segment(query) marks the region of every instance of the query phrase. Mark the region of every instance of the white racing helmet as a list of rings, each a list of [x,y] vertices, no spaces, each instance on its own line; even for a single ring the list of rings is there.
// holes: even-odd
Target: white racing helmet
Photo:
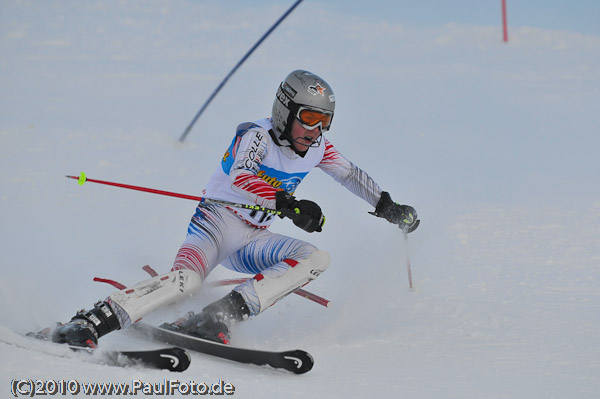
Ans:
[[[333,91],[327,82],[313,73],[303,70],[295,70],[288,75],[280,85],[272,109],[273,128],[276,133],[291,142],[291,128],[293,120],[297,119],[300,124],[307,129],[320,128],[322,132],[329,130],[335,109],[335,97]]]

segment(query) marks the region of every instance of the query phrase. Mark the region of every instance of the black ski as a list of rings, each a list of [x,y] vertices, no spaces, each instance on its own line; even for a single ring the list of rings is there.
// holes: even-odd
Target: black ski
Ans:
[[[288,370],[296,374],[302,374],[311,370],[314,364],[314,360],[310,354],[302,350],[296,350],[277,352],[242,348],[218,343],[179,333],[161,328],[138,322],[133,325],[134,329],[149,337],[154,340],[172,345],[176,345],[186,349],[230,360],[237,362],[258,365],[267,365],[275,368]]]
[[[183,348],[176,347],[159,349],[138,351],[109,351],[103,352],[104,356],[111,358],[122,365],[126,365],[126,363],[131,362],[135,364],[139,362],[143,365],[148,367],[178,372],[182,372],[189,367],[191,360],[189,354]],[[124,363],[120,360],[124,358]]]
[[[89,354],[90,356],[94,356],[92,360],[102,363],[123,367],[140,364],[147,367],[179,372],[186,370],[189,366],[191,361],[190,357],[186,350],[176,347],[137,351],[100,350],[96,349],[55,343],[49,340],[49,328],[38,332],[27,333],[26,337],[52,345],[60,347],[70,348],[73,352]],[[16,343],[13,344],[20,346]]]

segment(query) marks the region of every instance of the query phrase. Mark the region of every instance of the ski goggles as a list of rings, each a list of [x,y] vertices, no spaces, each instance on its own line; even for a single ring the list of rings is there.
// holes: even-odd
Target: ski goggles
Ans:
[[[322,131],[328,131],[330,127],[333,116],[333,112],[319,110],[305,106],[301,106],[298,110],[296,117],[301,126],[308,130],[312,130],[318,127],[320,127]]]

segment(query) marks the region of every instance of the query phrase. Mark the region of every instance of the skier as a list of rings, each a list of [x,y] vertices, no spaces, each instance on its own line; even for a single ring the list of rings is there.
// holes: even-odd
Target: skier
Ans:
[[[54,329],[52,341],[74,345],[95,347],[100,337],[112,331],[128,327],[149,313],[196,292],[213,269],[219,264],[237,272],[255,274],[253,278],[235,287],[228,295],[204,308],[201,312],[175,322],[163,324],[165,328],[217,342],[229,343],[231,324],[259,314],[282,298],[310,282],[327,269],[330,261],[328,253],[307,242],[268,231],[275,213],[261,211],[260,207],[276,209],[280,217],[290,218],[295,225],[308,232],[321,232],[325,221],[321,208],[313,201],[296,199],[293,194],[303,179],[313,167],[318,167],[353,193],[375,207],[373,214],[399,226],[405,234],[413,231],[420,225],[415,209],[410,206],[397,204],[369,175],[345,158],[322,134],[331,128],[335,105],[334,91],[325,80],[308,71],[296,70],[289,74],[279,86],[270,118],[240,124],[230,145],[203,192],[205,197],[247,204],[258,205],[255,210],[200,203],[189,225],[186,239],[177,254],[170,273],[146,280],[130,288],[119,290],[87,311],[80,311],[67,323]]]

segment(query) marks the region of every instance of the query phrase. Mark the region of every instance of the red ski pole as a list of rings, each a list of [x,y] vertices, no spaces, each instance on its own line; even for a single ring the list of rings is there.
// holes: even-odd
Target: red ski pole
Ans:
[[[88,178],[85,173],[81,172],[80,176],[76,176],[66,175],[67,178],[78,180],[79,185],[82,185],[87,182],[102,184],[139,191],[180,198],[193,200],[205,203],[218,204],[231,207],[250,209],[270,213],[280,214],[280,211],[273,209],[262,207],[258,205],[251,205],[226,201],[177,193],[149,188],[125,184]]]
[[[86,177],[85,173],[81,172],[80,176],[72,176],[68,175],[65,177],[78,180],[80,186],[87,182],[96,183],[118,187],[123,188],[140,191],[181,198],[199,201],[204,201],[204,198],[183,194],[176,193],[137,186],[130,185],[119,183],[88,178]]]

